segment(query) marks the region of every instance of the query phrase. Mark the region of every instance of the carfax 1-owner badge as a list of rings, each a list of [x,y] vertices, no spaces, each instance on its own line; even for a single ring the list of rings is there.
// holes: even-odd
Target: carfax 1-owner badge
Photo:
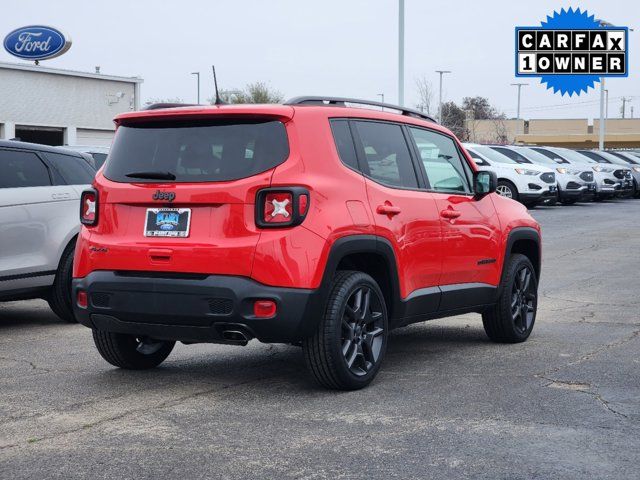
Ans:
[[[516,56],[516,77],[538,77],[555,93],[578,95],[585,92],[603,77],[628,77],[628,28],[610,25],[585,11],[571,9],[555,12],[538,26],[519,26],[515,28]]]

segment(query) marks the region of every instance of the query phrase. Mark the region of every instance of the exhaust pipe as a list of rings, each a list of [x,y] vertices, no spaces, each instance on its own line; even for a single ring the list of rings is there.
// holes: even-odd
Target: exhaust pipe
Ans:
[[[224,330],[222,333],[222,338],[228,342],[243,346],[247,344],[250,339],[244,332],[237,330]]]

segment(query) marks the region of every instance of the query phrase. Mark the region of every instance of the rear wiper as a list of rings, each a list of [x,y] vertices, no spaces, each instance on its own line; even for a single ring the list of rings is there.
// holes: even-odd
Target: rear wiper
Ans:
[[[133,178],[147,179],[166,180],[175,180],[176,176],[172,173],[168,172],[154,171],[143,171],[139,172],[132,172],[125,175],[126,177]]]

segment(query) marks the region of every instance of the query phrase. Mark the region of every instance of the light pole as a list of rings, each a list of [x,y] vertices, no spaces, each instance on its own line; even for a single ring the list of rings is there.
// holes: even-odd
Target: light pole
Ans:
[[[605,129],[605,78],[601,76],[600,83],[601,81],[600,98],[600,110],[599,133],[599,149],[604,151]]]
[[[398,101],[400,106],[404,106],[404,0],[399,0],[399,29],[398,49],[399,47],[398,56]]]
[[[197,104],[200,104],[200,72],[193,72],[190,74],[198,76],[197,77]]]
[[[442,88],[443,74],[452,73],[451,71],[437,70],[436,69],[436,73],[439,73],[439,94],[438,115],[438,122],[442,124]]]
[[[605,117],[608,121],[608,114],[609,96],[609,90],[607,89],[605,89]]]
[[[517,101],[517,115],[516,119],[520,120],[520,115],[521,95],[521,87],[523,86],[527,86],[530,84],[526,83],[512,83],[511,86],[517,86],[518,88]]]
[[[380,93],[376,95],[380,97],[381,97],[381,103],[384,103],[384,99],[385,97],[384,93]]]

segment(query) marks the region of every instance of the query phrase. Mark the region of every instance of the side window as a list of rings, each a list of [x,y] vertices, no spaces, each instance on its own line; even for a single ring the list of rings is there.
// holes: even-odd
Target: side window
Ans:
[[[0,150],[0,170],[2,173],[0,176],[0,188],[16,188],[27,187],[50,186],[51,182],[47,168],[41,160],[34,153],[21,151]]]
[[[400,126],[395,124],[361,121],[355,121],[355,125],[359,135],[368,173],[371,178],[383,184],[396,187],[417,188],[418,184],[409,149]]]
[[[463,165],[464,160],[460,156],[454,141],[450,138],[441,134],[418,128],[409,128],[414,139],[427,175],[431,189],[435,191],[441,191],[467,193],[471,192],[468,178]]]
[[[95,175],[95,171],[91,168],[85,160],[79,157],[71,156],[63,154],[51,153],[47,153],[47,158],[51,161],[62,176],[66,184],[71,185],[80,185],[91,184]]]
[[[467,150],[467,151],[477,165],[482,166],[489,166],[490,164],[482,158],[475,152],[472,150]]]
[[[492,147],[493,149],[519,163],[524,164],[532,163],[523,156],[517,152],[508,148]]]
[[[359,170],[355,148],[350,130],[349,125],[347,120],[331,120],[331,127],[334,139],[341,161],[346,165],[356,170]]]

